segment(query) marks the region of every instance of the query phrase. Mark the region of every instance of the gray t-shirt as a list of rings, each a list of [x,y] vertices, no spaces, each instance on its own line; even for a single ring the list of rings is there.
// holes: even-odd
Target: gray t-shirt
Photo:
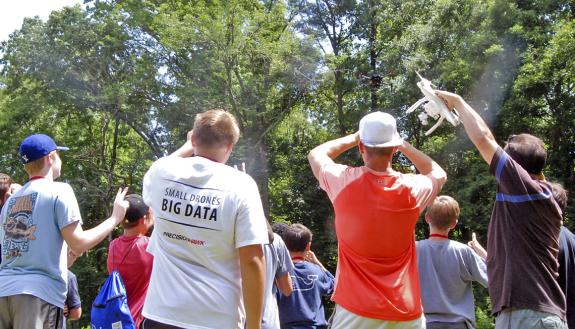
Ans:
[[[475,327],[475,313],[472,281],[478,282],[485,287],[487,286],[487,274],[485,261],[466,245],[452,240],[424,240],[416,242],[419,275],[420,281],[421,297],[425,315],[427,322],[466,322]]]
[[[262,329],[279,329],[280,327],[278,308],[277,302],[273,288],[275,280],[295,269],[290,257],[289,252],[283,240],[279,235],[274,233],[274,240],[272,244],[266,244],[264,247],[264,251],[266,267],[266,278],[264,295],[265,297],[262,318]]]
[[[36,179],[29,182],[8,199],[2,210],[0,220],[0,240],[2,244],[2,261],[0,267],[0,297],[22,294],[32,295],[63,309],[67,288],[67,249],[61,233],[62,228],[76,222],[81,222],[80,211],[72,188],[66,183],[53,182],[46,179]]]

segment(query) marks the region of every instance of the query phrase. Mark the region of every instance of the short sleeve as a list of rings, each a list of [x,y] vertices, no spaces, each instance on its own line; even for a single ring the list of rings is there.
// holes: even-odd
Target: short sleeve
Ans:
[[[362,167],[353,167],[335,163],[327,164],[322,167],[319,172],[319,182],[320,186],[327,194],[330,200],[334,200],[342,189],[352,181],[360,177],[363,173]]]
[[[474,281],[480,283],[483,287],[487,287],[488,281],[487,273],[485,260],[478,255],[470,248],[466,246],[466,263],[465,265],[468,271],[468,276],[463,279],[466,281]]]
[[[289,252],[282,238],[278,235],[274,233],[274,243],[276,246],[278,257],[278,268],[276,272],[275,277],[277,279],[289,272],[293,271],[294,267],[293,263],[289,254]]]
[[[322,277],[321,281],[322,295],[328,295],[333,293],[334,287],[335,278],[334,277],[329,271],[326,270],[322,272],[325,274]]]
[[[157,170],[157,164],[159,160],[155,161],[145,174],[143,179],[142,194],[142,200],[143,198],[145,204],[149,206],[152,206],[152,202],[153,196],[151,195],[153,190],[153,186],[152,184],[156,181],[155,178]]]
[[[78,291],[78,286],[76,277],[73,273],[69,272],[68,273],[68,288],[67,297],[65,302],[66,306],[68,306],[69,309],[73,309],[77,308],[81,306],[81,302],[80,297]]]
[[[495,176],[498,184],[496,197],[496,201],[503,201],[517,203],[528,201],[544,200],[548,200],[552,199],[552,192],[550,187],[540,181],[533,179],[527,171],[502,149],[499,147],[496,151],[489,168],[490,173]]]
[[[256,184],[251,177],[245,175],[245,182],[242,194],[238,196],[239,198],[239,203],[237,216],[235,226],[235,246],[238,248],[250,245],[261,244],[265,244],[269,242],[266,221],[258,189]]]
[[[61,230],[65,227],[73,223],[78,222],[82,223],[82,219],[76,197],[70,185],[62,183],[59,187],[60,189],[59,193],[56,193],[55,198],[55,203],[54,207],[55,215],[55,220],[59,230]]]
[[[417,204],[420,209],[424,209],[432,202],[439,192],[442,187],[439,182],[439,178],[429,174],[427,175],[410,175],[410,184],[413,197],[416,199]]]

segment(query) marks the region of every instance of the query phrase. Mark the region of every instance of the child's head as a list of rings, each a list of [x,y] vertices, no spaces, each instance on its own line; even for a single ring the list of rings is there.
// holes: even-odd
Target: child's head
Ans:
[[[549,183],[552,189],[552,193],[555,200],[558,204],[563,212],[565,209],[567,205],[568,196],[566,191],[560,183],[552,182]]]
[[[434,228],[440,230],[445,230],[452,229],[457,223],[460,213],[460,209],[457,201],[449,196],[443,195],[441,196],[437,196],[431,205],[427,209],[425,217],[427,223]]]
[[[304,252],[310,249],[312,238],[312,234],[310,230],[305,226],[301,224],[292,224],[284,233],[283,238],[286,245],[289,251],[294,252]]]
[[[141,196],[136,194],[130,194],[125,197],[125,200],[129,202],[129,206],[126,212],[124,222],[123,220],[122,225],[125,229],[137,227],[139,225],[145,225],[146,230],[153,225],[153,221],[149,207],[145,204]]]

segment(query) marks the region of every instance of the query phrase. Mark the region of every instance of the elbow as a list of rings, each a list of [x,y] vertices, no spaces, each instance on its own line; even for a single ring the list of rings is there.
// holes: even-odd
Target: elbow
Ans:
[[[82,311],[81,307],[77,307],[79,308],[75,308],[69,311],[69,315],[68,318],[70,320],[79,320],[81,316],[82,312]]]
[[[282,291],[282,293],[285,297],[289,297],[292,294],[293,290],[291,287],[290,288],[285,290],[286,291]]]

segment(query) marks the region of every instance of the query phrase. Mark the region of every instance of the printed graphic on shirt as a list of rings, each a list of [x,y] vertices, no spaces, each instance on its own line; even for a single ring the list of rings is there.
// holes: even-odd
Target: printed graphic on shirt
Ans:
[[[2,225],[5,232],[4,239],[2,245],[2,252],[6,257],[7,262],[23,254],[22,253],[28,252],[30,240],[36,240],[34,233],[37,226],[33,224],[32,217],[32,213],[38,194],[37,192],[27,195],[10,199],[8,206],[7,217],[5,221]]]
[[[313,290],[316,283],[319,277],[318,275],[307,275],[307,278],[301,277],[299,277],[295,275],[291,275],[292,280],[293,284],[293,290],[296,291],[304,291]]]
[[[226,192],[216,189],[198,187],[180,182],[171,180],[164,180],[172,184],[165,187],[163,193],[161,203],[161,210],[167,214],[171,214],[170,218],[159,218],[175,223],[192,227],[210,230],[221,231],[223,228],[220,217],[221,208]]]

